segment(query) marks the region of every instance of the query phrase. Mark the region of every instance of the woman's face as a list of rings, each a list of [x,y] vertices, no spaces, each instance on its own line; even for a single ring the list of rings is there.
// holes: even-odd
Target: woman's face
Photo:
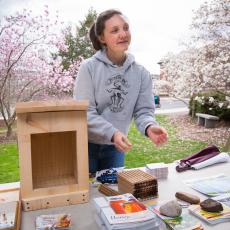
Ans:
[[[129,25],[126,19],[121,15],[117,14],[108,19],[105,23],[105,28],[102,35],[101,34],[100,39],[101,43],[106,44],[106,46],[109,52],[118,53],[122,53],[127,50],[131,41],[131,34],[129,29]]]

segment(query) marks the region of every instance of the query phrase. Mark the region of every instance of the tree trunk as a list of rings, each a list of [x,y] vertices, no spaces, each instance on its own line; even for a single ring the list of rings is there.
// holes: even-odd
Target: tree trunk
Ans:
[[[12,136],[12,125],[8,125],[10,126],[7,126],[7,131],[6,136],[7,138],[11,136]]]
[[[194,98],[192,102],[191,115],[192,119],[195,119],[195,102]]]

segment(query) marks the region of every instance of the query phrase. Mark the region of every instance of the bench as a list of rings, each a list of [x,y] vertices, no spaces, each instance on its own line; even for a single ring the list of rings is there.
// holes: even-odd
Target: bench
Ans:
[[[207,114],[200,113],[196,113],[196,115],[198,118],[198,125],[204,126],[206,128],[215,128],[216,125],[219,119],[219,117]]]

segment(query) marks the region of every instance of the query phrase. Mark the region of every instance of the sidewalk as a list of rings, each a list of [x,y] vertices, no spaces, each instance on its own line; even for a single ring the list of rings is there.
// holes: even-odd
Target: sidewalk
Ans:
[[[155,110],[155,114],[164,114],[179,113],[188,114],[189,110],[188,108],[182,108],[168,109],[162,109],[158,108]]]

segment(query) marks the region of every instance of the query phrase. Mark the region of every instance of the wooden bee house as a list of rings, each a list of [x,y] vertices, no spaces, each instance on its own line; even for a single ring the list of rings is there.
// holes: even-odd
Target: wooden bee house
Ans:
[[[138,169],[133,169],[135,170],[131,170],[120,172],[119,171],[117,179],[118,181],[118,189],[121,194],[124,193],[132,193],[136,198],[141,199],[146,199],[153,198],[158,196],[158,185],[156,177],[153,176],[149,174]]]
[[[17,128],[19,155],[20,173],[20,183],[22,204],[24,211],[27,211],[73,204],[88,202],[89,198],[88,151],[87,126],[87,113],[88,101],[83,101],[66,100],[64,101],[52,101],[22,102],[16,104],[17,122]]]

